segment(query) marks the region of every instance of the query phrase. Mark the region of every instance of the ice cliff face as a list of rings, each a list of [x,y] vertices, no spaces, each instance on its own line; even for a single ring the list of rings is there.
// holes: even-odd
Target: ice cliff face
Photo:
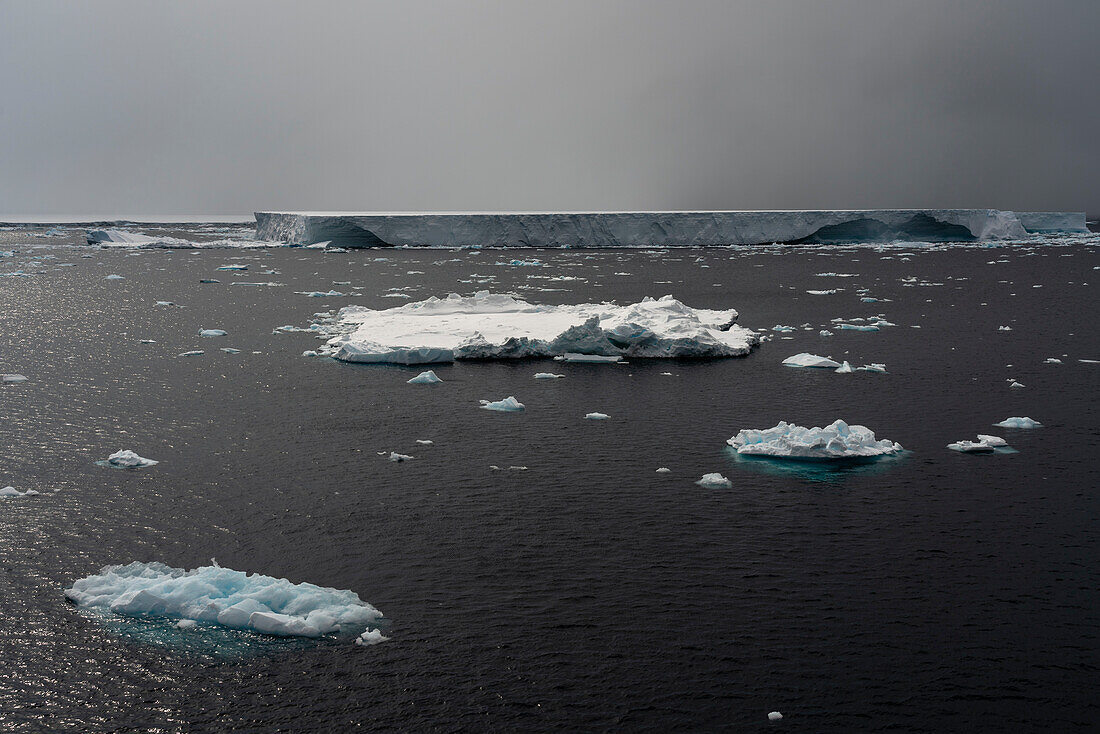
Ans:
[[[1024,213],[987,209],[932,209],[910,210],[643,212],[543,213],[329,213],[257,212],[257,239],[302,244],[324,242],[347,247],[395,246],[584,247],[739,245],[781,242],[831,243],[906,240],[939,242],[1025,238],[1031,232],[1086,232],[1084,213]]]
[[[323,350],[341,361],[412,364],[452,361],[456,359],[505,359],[561,356],[567,353],[647,358],[743,356],[760,341],[754,331],[732,324],[738,315],[733,309],[720,311],[691,308],[669,296],[621,306],[610,304],[586,304],[555,306],[534,304],[510,296],[483,291],[466,298],[453,293],[444,299],[433,298],[382,311],[357,306],[342,309],[337,318],[338,327],[348,333],[332,338]]]

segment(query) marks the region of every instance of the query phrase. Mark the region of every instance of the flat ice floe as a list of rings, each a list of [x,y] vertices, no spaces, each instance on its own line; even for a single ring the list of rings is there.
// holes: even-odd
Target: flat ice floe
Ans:
[[[806,428],[782,421],[771,429],[743,429],[726,442],[740,454],[804,460],[826,460],[856,458],[867,458],[896,454],[903,450],[901,445],[888,439],[876,440],[874,432],[862,425],[849,425],[842,420],[837,420],[825,427]]]
[[[37,490],[31,489],[24,491],[20,491],[12,486],[7,486],[0,489],[0,497],[15,497],[36,496],[41,494]]]
[[[4,374],[0,374],[0,383],[7,384],[13,384],[25,382],[28,378],[22,374],[10,373],[6,373]]]
[[[695,484],[709,489],[732,488],[732,482],[718,472],[705,474]]]
[[[621,306],[608,303],[552,306],[535,304],[507,295],[482,291],[472,296],[450,295],[442,299],[434,297],[381,311],[357,306],[343,308],[336,317],[337,329],[346,332],[329,340],[323,351],[343,361],[410,364],[452,361],[456,359],[490,359],[567,356],[566,362],[586,358],[616,359],[622,356],[648,358],[744,356],[760,339],[754,331],[733,324],[737,311],[692,309],[669,296]]]
[[[1028,417],[1010,417],[992,425],[999,427],[1008,428],[1029,429],[1041,427],[1041,423]]]
[[[963,453],[991,453],[999,449],[1008,449],[1008,445],[1006,440],[1002,438],[990,435],[978,434],[977,441],[964,440],[948,444],[946,448]]]
[[[782,364],[786,366],[812,368],[837,369],[841,367],[841,364],[829,358],[807,353],[799,353],[784,360]]]
[[[383,615],[352,592],[237,571],[215,565],[201,567],[188,571],[158,563],[133,562],[127,565],[107,566],[98,573],[79,580],[63,593],[78,606],[108,610],[116,614],[135,617],[155,617],[173,620],[192,620],[196,623],[279,636],[319,637],[328,634],[347,632],[359,633]]]

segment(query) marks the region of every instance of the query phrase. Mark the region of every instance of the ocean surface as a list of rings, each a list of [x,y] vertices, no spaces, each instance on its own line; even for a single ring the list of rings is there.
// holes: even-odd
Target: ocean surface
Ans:
[[[78,226],[0,229],[0,319],[0,372],[25,374],[25,383],[0,385],[0,484],[43,494],[0,500],[0,731],[549,731],[1036,732],[1095,731],[1100,722],[1100,417],[1100,363],[1099,307],[1100,249],[1097,238],[1006,246],[773,247],[652,250],[429,250],[189,249],[186,242],[244,241],[247,226],[178,224],[156,230],[185,244],[152,249],[90,248]],[[443,385],[406,385],[423,368],[355,365],[301,355],[322,343],[308,333],[272,333],[349,304],[386,308],[437,294],[507,291],[544,303],[627,302],[668,293],[695,308],[738,308],[741,323],[771,336],[747,358],[590,365],[537,360],[434,365]],[[113,618],[73,607],[62,591],[103,566],[140,560],[193,569],[213,558],[226,567],[353,591],[385,613],[389,642],[365,648],[346,639],[292,640],[234,633],[211,642],[162,622]],[[840,469],[738,458],[725,444],[741,428],[826,424],[840,417],[905,446],[902,457]],[[780,365],[799,351],[887,366],[888,374],[842,374]],[[962,455],[944,447],[982,432],[1005,437],[1017,454]],[[147,469],[117,472],[94,463],[125,447],[162,463]],[[880,316],[896,326],[820,335],[835,319]],[[528,406],[521,415],[480,411],[477,402],[513,395]],[[992,427],[1008,416],[1030,416],[1045,425],[1032,431]],[[730,477],[732,489],[706,489],[694,483],[710,471]],[[312,299],[296,292],[332,289],[355,295]],[[563,380],[533,380],[541,370],[566,374]],[[225,329],[225,337],[201,338],[199,328]],[[386,460],[390,450],[416,457],[400,464]]]

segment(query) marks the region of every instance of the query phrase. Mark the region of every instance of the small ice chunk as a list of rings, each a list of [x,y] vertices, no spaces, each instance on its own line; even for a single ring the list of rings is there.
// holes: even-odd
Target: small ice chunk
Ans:
[[[145,344],[152,344],[156,343],[156,340],[148,339],[142,339],[141,338],[140,343]]]
[[[656,469],[656,473],[663,474],[670,473],[671,471],[672,470],[666,467],[661,467]]]
[[[176,629],[186,630],[193,629],[197,626],[197,622],[192,619],[182,619],[175,624]]]
[[[186,357],[199,356],[204,354],[204,350],[194,350],[177,354],[181,357]]]
[[[315,350],[304,350],[301,356],[306,357],[316,357],[321,355]]]
[[[852,374],[853,370],[849,362],[846,359],[835,371],[836,373],[843,374]]]
[[[832,331],[826,330],[821,330],[819,333],[820,336],[825,337],[833,336],[834,335]]]
[[[525,410],[525,405],[520,403],[513,395],[498,401],[493,401],[481,400],[480,402],[483,409],[502,412],[519,412]]]
[[[837,323],[834,328],[841,330],[846,330],[866,332],[879,331],[879,325],[868,325],[845,323]],[[890,324],[882,324],[886,326]]]
[[[830,295],[835,294],[839,291],[836,289],[828,289],[824,290],[807,290],[806,293],[813,295]]]
[[[546,372],[540,372],[534,374],[534,379],[553,379],[562,378],[566,375]]]
[[[241,352],[241,350],[235,348],[227,347],[222,347],[220,351],[231,354],[237,354]]]
[[[415,377],[408,380],[407,384],[436,384],[444,382],[431,370],[422,372]]]
[[[0,383],[9,384],[13,384],[25,382],[29,379],[22,374],[12,373],[7,373],[5,374],[0,374]]]
[[[344,293],[333,290],[325,292],[318,291],[304,292],[295,292],[298,294],[316,298],[325,297],[343,297],[349,295]]]
[[[841,364],[829,358],[807,353],[799,353],[784,360],[782,364],[787,366],[815,368],[826,368],[835,369],[841,367]]]
[[[993,424],[994,426],[1006,428],[1029,429],[1041,427],[1043,424],[1028,417],[1009,417],[1000,422]]]
[[[219,283],[222,281],[215,279],[200,279],[199,281],[200,283],[209,284]]]
[[[384,642],[389,640],[390,638],[382,635],[380,630],[376,629],[368,629],[361,634],[356,640],[356,644],[362,646],[370,646]]]
[[[30,489],[22,492],[9,485],[0,489],[0,497],[15,497],[36,496],[41,494],[38,490]]]
[[[585,415],[585,419],[592,420],[607,420],[611,417],[607,414],[596,412],[592,412]]]
[[[883,363],[873,363],[856,368],[859,371],[863,371],[883,374],[887,374],[886,365]]]
[[[795,327],[787,325],[777,325],[772,327],[772,331],[783,333],[793,332],[795,329]]]
[[[774,711],[767,714],[769,721],[777,721],[782,719],[783,715],[779,711]]]
[[[1026,386],[1023,384],[1018,382],[1018,381],[1012,380],[1009,386],[1011,388],[1023,388]]]
[[[825,427],[806,428],[782,421],[771,429],[743,429],[726,442],[741,454],[803,460],[828,460],[873,457],[898,453],[903,450],[901,445],[888,439],[876,440],[874,432],[864,426],[847,424],[841,419]]]
[[[406,455],[391,451],[389,455],[389,461],[399,463],[414,459],[414,456]]]
[[[422,439],[418,439],[415,441],[417,444],[424,445],[433,445],[435,441]]]
[[[123,449],[111,454],[106,461],[107,464],[116,468],[138,468],[152,466],[158,464],[158,461],[144,458],[132,451],[127,449]]]
[[[243,271],[247,270],[249,266],[246,264],[227,264],[218,267],[217,270],[222,271]]]
[[[1046,364],[1062,364],[1062,360],[1055,358],[1051,357],[1053,358],[1048,358],[1043,362]]]
[[[226,336],[227,332],[223,330],[219,329],[199,329],[198,335],[204,337],[211,337]]]
[[[978,434],[976,441],[963,440],[946,445],[948,449],[965,453],[990,453],[998,448],[1007,447],[1007,441],[1002,438],[988,435]]]
[[[1012,327],[1003,325],[998,327],[998,332],[1002,332],[1013,331]]]
[[[732,482],[718,472],[704,474],[695,484],[709,489],[732,488]]]
[[[124,279],[123,276],[116,274],[110,274],[104,277],[104,279],[111,280],[119,280]]]

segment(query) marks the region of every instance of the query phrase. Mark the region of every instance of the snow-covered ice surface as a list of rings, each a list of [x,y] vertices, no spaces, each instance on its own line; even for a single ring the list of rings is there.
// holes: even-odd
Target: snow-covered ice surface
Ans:
[[[160,461],[144,458],[131,450],[123,449],[109,455],[107,459],[96,463],[102,466],[107,466],[112,468],[127,469],[141,468],[156,465]]]
[[[218,626],[276,636],[320,637],[324,635],[347,633],[359,634],[383,616],[379,611],[352,592],[237,571],[215,565],[201,567],[188,571],[156,562],[146,563],[136,561],[129,564],[104,567],[100,572],[78,580],[63,593],[77,606],[102,610],[125,616],[163,618],[169,620],[192,620],[201,625]]]
[[[841,367],[841,364],[830,358],[807,353],[799,353],[783,360],[782,364],[787,366],[812,368],[837,369]]]
[[[1043,424],[1028,417],[1010,417],[992,425],[999,427],[1023,429],[1029,429],[1041,427]]]
[[[480,400],[481,408],[492,411],[503,412],[520,412],[525,410],[525,405],[521,403],[513,396],[508,397],[497,401]]]
[[[991,453],[995,452],[1002,453],[1013,452],[1008,446],[1007,441],[1000,437],[982,434],[977,434],[977,441],[962,440],[948,444],[946,448],[963,453]]]
[[[837,420],[827,426],[807,428],[782,421],[771,429],[742,429],[726,442],[740,454],[803,460],[830,460],[875,457],[896,454],[902,451],[902,445],[887,439],[876,440],[874,432],[862,425],[849,425],[842,420]]]
[[[705,474],[695,483],[701,486],[709,489],[732,488],[732,482],[720,473],[715,472]]]
[[[442,379],[438,377],[434,371],[428,370],[429,371],[422,372],[415,377],[412,378],[407,381],[408,384],[434,384],[443,383]]]
[[[760,340],[754,331],[733,324],[738,312],[693,309],[669,296],[622,306],[612,304],[538,305],[507,295],[481,291],[472,296],[449,295],[382,310],[353,306],[340,310],[334,328],[347,332],[329,340],[324,351],[343,361],[411,364],[452,361],[456,359],[506,359],[578,355],[615,358],[621,356],[647,358],[744,356]],[[581,361],[574,357],[564,361]]]

